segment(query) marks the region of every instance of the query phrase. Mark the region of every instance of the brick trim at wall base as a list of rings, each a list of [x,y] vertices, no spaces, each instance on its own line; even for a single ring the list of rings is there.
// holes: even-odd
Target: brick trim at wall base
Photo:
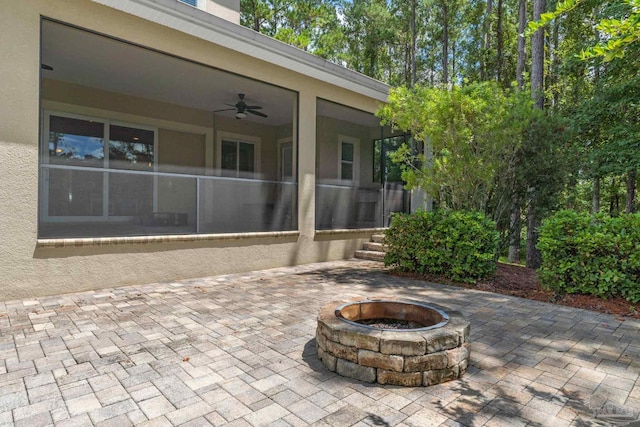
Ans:
[[[64,247],[101,246],[114,245],[144,244],[157,243],[182,242],[210,241],[227,240],[240,240],[272,238],[296,238],[300,235],[300,231],[284,231],[280,232],[240,233],[216,234],[165,235],[147,236],[113,237],[91,238],[40,239],[37,240],[36,248]]]

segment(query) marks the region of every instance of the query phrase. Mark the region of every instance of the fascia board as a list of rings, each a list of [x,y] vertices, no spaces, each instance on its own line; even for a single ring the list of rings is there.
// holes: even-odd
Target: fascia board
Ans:
[[[264,35],[175,0],[90,0],[92,1],[185,33],[238,52],[291,70],[315,79],[364,95],[386,103],[389,93],[389,85],[354,71],[350,70]]]

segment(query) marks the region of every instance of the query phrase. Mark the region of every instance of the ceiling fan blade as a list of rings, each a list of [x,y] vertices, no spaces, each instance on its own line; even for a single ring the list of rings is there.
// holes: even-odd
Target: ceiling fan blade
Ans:
[[[247,106],[244,108],[249,109],[258,110],[264,108],[261,106]]]
[[[214,110],[213,112],[215,113],[216,112],[233,111],[237,110],[235,109],[237,108],[230,108],[228,109]]]
[[[247,109],[246,112],[262,117],[266,118],[269,117],[265,114],[257,111],[250,110],[252,109]]]

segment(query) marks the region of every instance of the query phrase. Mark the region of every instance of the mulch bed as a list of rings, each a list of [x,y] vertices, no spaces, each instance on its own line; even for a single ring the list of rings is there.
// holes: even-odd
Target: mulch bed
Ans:
[[[598,297],[587,295],[557,295],[553,292],[542,288],[537,280],[535,270],[520,266],[508,264],[498,263],[497,272],[493,277],[480,281],[476,284],[469,284],[454,282],[443,277],[423,276],[415,274],[395,272],[391,274],[439,283],[442,283],[490,292],[514,296],[534,300],[552,303],[610,314],[622,317],[640,318],[640,305],[635,305],[620,297],[605,300]]]

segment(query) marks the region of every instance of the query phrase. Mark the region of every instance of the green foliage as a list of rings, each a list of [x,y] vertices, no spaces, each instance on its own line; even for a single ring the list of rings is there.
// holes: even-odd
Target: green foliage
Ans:
[[[589,214],[566,210],[558,213],[544,221],[540,231],[538,246],[542,253],[543,261],[538,273],[542,285],[559,293],[577,293],[595,295],[603,298],[621,296],[634,303],[640,301],[640,215],[636,214],[609,217],[601,215],[593,216]]]
[[[402,135],[400,136],[388,137],[374,141],[373,164],[373,181],[378,182],[382,182],[383,176],[385,182],[393,182],[398,183],[402,182],[402,171],[400,165],[393,162],[391,157],[402,145],[407,143],[407,135]],[[382,157],[383,143],[385,153],[383,165],[382,163]]]
[[[346,39],[346,47],[345,62],[348,67],[359,72],[383,81],[391,81],[395,79],[389,73],[393,59],[393,46],[400,43],[399,33],[396,29],[397,25],[386,0],[358,0],[354,1],[343,1],[340,7],[341,15],[344,19],[343,28]]]
[[[241,8],[241,24],[254,30],[268,35],[276,39],[317,55],[337,62],[341,60],[345,40],[341,25],[338,19],[335,0],[323,0],[319,2],[314,0],[242,0],[240,4]]]
[[[582,107],[577,109],[582,120],[597,124],[599,144],[591,150],[592,158],[597,164],[596,174],[600,176],[612,174],[623,174],[629,170],[640,167],[640,158],[637,154],[640,147],[640,104],[638,100],[640,96],[640,78],[637,74],[629,76],[611,71],[619,80],[603,80],[592,98],[585,102]]]
[[[416,140],[425,143],[429,148],[426,154],[415,155],[407,145],[397,150],[392,157],[403,166],[403,178],[409,188],[421,187],[439,200],[441,207],[457,210],[472,210],[485,211],[499,176],[512,169],[515,153],[532,121],[543,113],[533,107],[528,96],[521,92],[504,91],[497,83],[485,82],[456,87],[450,90],[420,86],[409,89],[403,87],[392,90],[388,102],[377,113],[383,122],[403,131],[411,133]]]
[[[443,276],[456,281],[474,283],[477,279],[489,276],[495,272],[498,236],[494,222],[486,218],[483,214],[476,212],[448,211],[439,210],[434,212],[426,212],[422,211],[411,214],[399,214],[394,216],[390,227],[386,230],[385,239],[388,249],[385,258],[385,264],[395,267],[401,271]]]
[[[594,45],[579,54],[582,59],[602,58],[605,62],[624,57],[625,51],[629,46],[640,39],[640,0],[619,0],[611,2],[619,9],[620,18],[602,18],[595,27],[599,32],[606,36],[606,40]],[[549,24],[554,20],[577,7],[584,0],[565,0],[557,3],[555,11],[542,14],[540,20],[529,22],[527,33],[529,35]]]
[[[517,41],[516,10],[518,0],[505,0],[501,2],[501,25],[498,25],[497,6],[487,17],[485,3],[455,0],[241,0],[241,24],[324,58],[392,85],[410,85],[412,81],[412,66],[411,61],[414,44],[411,22],[415,12],[415,37],[416,77],[418,82],[427,82],[432,85],[450,83],[458,84],[465,80],[496,79],[505,87],[515,78],[515,59],[514,51]],[[448,82],[444,82],[444,51],[445,37],[443,28],[446,21],[447,27]],[[486,47],[484,40],[487,30],[496,42]]]
[[[418,141],[433,146],[433,157],[415,156],[407,146],[396,152],[397,165],[384,165],[389,177],[402,165],[411,187],[421,186],[430,191],[441,208],[481,210],[495,220],[502,231],[507,228],[510,204],[517,202],[525,215],[533,206],[541,216],[558,209],[558,193],[564,190],[565,207],[590,209],[591,201],[581,200],[593,193],[585,187],[596,178],[602,183],[603,208],[609,193],[615,193],[613,205],[618,205],[618,192],[608,190],[617,186],[624,196],[624,176],[640,167],[640,73],[640,44],[635,41],[640,33],[640,0],[562,0],[547,2],[551,8],[525,33],[527,45],[531,32],[545,26],[545,113],[530,112],[508,90],[515,77],[518,35],[518,0],[493,1],[489,11],[487,2],[467,2],[456,0],[241,0],[241,23],[246,26],[394,86],[411,84],[414,41],[417,82],[424,86],[412,93],[406,89],[393,90],[385,120],[401,130],[410,131]],[[525,80],[529,77],[530,59],[525,61]],[[521,94],[524,99],[528,90],[526,80]],[[411,24],[415,12],[415,41]],[[444,65],[449,76],[444,82]]]

